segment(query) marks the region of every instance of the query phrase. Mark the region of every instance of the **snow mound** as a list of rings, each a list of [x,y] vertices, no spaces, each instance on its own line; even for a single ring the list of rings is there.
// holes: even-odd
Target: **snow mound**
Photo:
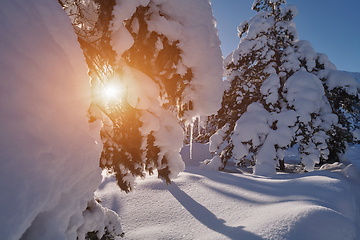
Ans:
[[[57,1],[33,0],[22,0],[16,1],[6,0],[2,2],[3,7],[0,11],[0,70],[1,74],[0,89],[0,117],[1,147],[0,188],[1,192],[0,205],[1,209],[0,222],[2,239],[76,239],[78,230],[85,222],[84,211],[101,181],[101,173],[98,162],[102,147],[95,142],[99,137],[99,126],[94,125],[91,133],[87,121],[86,114],[90,101],[90,87],[88,82],[87,67],[76,37],[67,15],[61,8]],[[85,232],[90,229],[84,227]]]

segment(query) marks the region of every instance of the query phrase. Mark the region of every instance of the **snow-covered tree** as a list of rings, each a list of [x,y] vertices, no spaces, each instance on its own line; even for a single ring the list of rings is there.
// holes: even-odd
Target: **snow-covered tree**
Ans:
[[[250,158],[255,167],[255,173],[260,174],[274,173],[277,166],[284,170],[283,158],[285,150],[291,146],[298,144],[301,159],[307,170],[312,170],[315,163],[319,163],[320,159],[328,159],[330,151],[340,152],[343,148],[343,135],[339,135],[339,131],[343,131],[345,127],[342,120],[338,125],[338,120],[342,115],[342,110],[338,110],[339,105],[347,101],[339,95],[335,87],[330,86],[330,72],[336,71],[331,75],[337,79],[337,87],[351,99],[356,101],[358,92],[355,81],[341,82],[342,77],[333,75],[340,74],[324,54],[317,54],[308,41],[298,41],[298,34],[293,19],[298,13],[297,8],[292,5],[282,7],[286,0],[255,0],[252,7],[257,13],[251,20],[242,22],[238,28],[240,40],[239,47],[224,60],[225,74],[225,89],[221,108],[216,115],[218,131],[211,137],[210,151],[218,153],[212,161],[221,161],[220,168],[224,167],[228,160],[232,157],[240,164],[244,162],[246,158]],[[331,95],[340,102],[333,102]]]
[[[182,146],[183,133],[175,113],[181,118],[188,122],[197,115],[209,115],[217,111],[220,106],[222,92],[221,83],[222,61],[219,41],[212,14],[211,5],[205,0],[198,1],[188,0],[120,0],[114,1],[92,0],[84,1],[72,0],[60,1],[71,18],[89,67],[92,87],[92,103],[89,109],[90,121],[102,120],[103,126],[101,133],[104,148],[100,160],[100,166],[114,173],[121,189],[129,192],[132,188],[136,177],[144,177],[147,171],[150,175],[157,169],[158,176],[168,183],[180,172],[185,169],[179,152]]]
[[[343,72],[336,70],[336,67],[329,61],[327,56],[323,54],[314,54],[313,56],[316,64],[314,68],[308,70],[319,77],[322,81],[326,96],[330,104],[333,113],[337,115],[339,124],[331,131],[327,133],[329,137],[327,141],[328,147],[330,152],[328,157],[333,161],[338,161],[340,156],[345,152],[349,143],[351,144],[359,142],[359,127],[357,123],[359,122],[359,91],[360,87],[357,81],[351,76]],[[306,57],[302,56],[303,63],[307,63],[309,56]]]

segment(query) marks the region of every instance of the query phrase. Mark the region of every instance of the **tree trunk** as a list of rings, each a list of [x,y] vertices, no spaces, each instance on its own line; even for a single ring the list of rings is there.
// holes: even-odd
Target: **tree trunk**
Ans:
[[[284,160],[279,160],[279,167],[280,171],[285,171],[285,165]]]

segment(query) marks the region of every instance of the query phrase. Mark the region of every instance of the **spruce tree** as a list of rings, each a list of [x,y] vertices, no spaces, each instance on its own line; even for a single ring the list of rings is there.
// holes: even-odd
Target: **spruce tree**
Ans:
[[[222,106],[215,118],[220,119],[218,125],[220,137],[215,134],[211,140],[211,151],[217,151],[221,158],[224,167],[228,160],[233,156],[240,164],[245,161],[244,157],[251,156],[253,164],[257,160],[259,153],[271,131],[277,131],[279,122],[276,118],[270,120],[271,116],[276,116],[286,109],[284,105],[286,101],[281,93],[288,76],[282,69],[282,57],[284,49],[291,45],[293,40],[297,39],[297,32],[292,26],[292,20],[296,13],[294,8],[285,11],[279,6],[286,1],[254,1],[252,9],[258,12],[251,20],[242,22],[237,29],[241,40],[238,49],[225,59],[225,70],[228,76],[225,82],[227,86],[223,96]],[[281,151],[291,145],[291,140],[285,143],[273,145],[273,150],[280,154],[275,154],[272,165],[276,165],[276,161],[282,160]],[[247,128],[248,132],[240,131],[237,135],[236,130],[241,130],[239,119],[243,119],[243,126]],[[261,114],[257,123],[251,121],[252,117]]]
[[[136,177],[145,177],[145,173],[153,174],[156,170],[159,177],[169,183],[184,167],[179,152],[182,146],[183,134],[176,116],[186,121],[199,114],[213,113],[217,103],[206,108],[206,98],[215,97],[220,104],[221,93],[211,96],[207,90],[221,85],[221,56],[218,37],[214,28],[210,4],[206,1],[190,1],[185,5],[206,18],[199,18],[197,14],[191,16],[184,10],[178,10],[186,6],[180,1],[166,1],[160,2],[151,0],[117,1],[93,0],[84,1],[76,0],[58,0],[71,18],[89,68],[92,87],[92,101],[89,111],[90,122],[100,119],[103,124],[101,131],[103,150],[100,160],[100,166],[114,173],[121,189],[127,192],[132,189]],[[103,93],[112,85],[122,86],[120,91],[112,98]],[[215,60],[209,61],[210,57],[197,55],[191,51],[191,47],[213,54]],[[191,31],[207,28],[208,37],[197,34],[194,38]],[[212,69],[207,76],[204,68]],[[211,81],[207,84],[204,80]]]
[[[323,54],[317,54],[307,41],[299,41],[297,31],[293,19],[298,13],[295,6],[282,6],[286,1],[255,0],[252,7],[257,13],[251,20],[242,22],[238,28],[240,43],[237,49],[226,58],[224,62],[226,79],[224,83],[225,87],[221,108],[213,118],[218,120],[217,125],[218,131],[211,137],[210,151],[218,153],[213,160],[221,159],[221,170],[232,156],[239,165],[245,163],[248,157],[254,165],[256,162],[255,173],[274,173],[276,165],[284,170],[283,158],[285,154],[285,150],[292,146],[298,146],[301,159],[307,170],[312,170],[315,163],[326,160],[344,149],[344,139],[353,137],[338,134],[348,128],[343,120],[344,115],[339,112],[330,96],[339,94],[336,89],[328,87],[328,74],[334,67]],[[357,92],[353,81],[350,85],[354,95],[348,95],[348,99],[356,101]],[[340,102],[347,102],[344,98],[336,96]],[[342,89],[345,85],[338,84]]]
[[[348,147],[348,144],[353,144],[358,143],[358,138],[353,134],[360,128],[357,124],[359,120],[359,85],[353,77],[348,75],[345,73],[337,70],[335,66],[330,62],[325,54],[314,54],[312,59],[301,54],[301,49],[300,52],[300,61],[303,67],[308,71],[318,76],[322,82],[324,87],[325,93],[331,107],[333,113],[337,116],[339,124],[335,126],[331,131],[327,132],[328,137],[327,142],[329,153],[329,162],[340,161],[339,157],[344,154]],[[311,50],[312,48],[309,42],[303,41],[303,45],[307,45]],[[313,67],[307,67],[308,62],[312,62]],[[320,159],[322,163],[326,163],[325,159]]]

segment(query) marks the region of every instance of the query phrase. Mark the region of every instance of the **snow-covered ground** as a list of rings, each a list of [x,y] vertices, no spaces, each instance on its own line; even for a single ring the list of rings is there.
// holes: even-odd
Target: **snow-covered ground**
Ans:
[[[283,239],[313,239],[319,240],[360,239],[360,175],[354,165],[339,163],[328,165],[317,171],[298,174],[280,174],[270,177],[265,177],[253,175],[230,166],[226,172],[211,171],[199,167],[199,162],[211,156],[207,152],[207,145],[194,144],[193,155],[193,161],[188,158],[189,147],[185,146],[183,150],[183,156],[186,163],[186,170],[168,186],[154,175],[142,180],[138,180],[135,192],[127,194],[119,190],[112,176],[105,176],[96,194],[101,200],[103,205],[117,212],[121,216],[125,239]],[[360,161],[356,159],[359,146],[350,150],[348,157],[355,163]]]
[[[85,61],[69,20],[56,1],[38,0],[1,0],[4,8],[0,8],[0,112],[0,161],[0,239],[46,239],[75,239],[87,231],[94,230],[90,226],[95,217],[85,218],[87,203],[93,199],[93,192],[98,188],[96,195],[102,200],[102,204],[118,212],[121,217],[126,239],[327,239],[360,239],[359,208],[360,198],[359,147],[350,148],[347,163],[324,167],[329,171],[318,171],[302,174],[279,174],[270,178],[257,176],[230,166],[224,172],[212,171],[199,167],[201,161],[210,157],[207,145],[194,144],[193,160],[188,159],[190,148],[184,147],[183,154],[187,169],[169,186],[154,176],[139,181],[134,193],[126,194],[117,187],[113,177],[105,177],[101,183],[101,171],[97,164],[102,149],[99,138],[99,124],[89,128],[86,115],[90,102],[90,89]],[[298,163],[298,156],[288,153],[287,163]]]

